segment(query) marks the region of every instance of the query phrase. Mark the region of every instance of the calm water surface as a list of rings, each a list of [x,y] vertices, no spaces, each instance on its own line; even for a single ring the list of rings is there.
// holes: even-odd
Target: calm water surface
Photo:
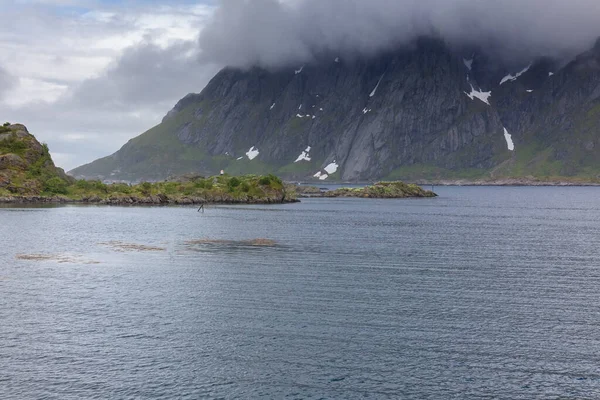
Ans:
[[[0,399],[259,398],[338,399],[361,398],[452,399],[485,398],[600,398],[600,188],[437,188],[440,199],[410,200],[310,199],[300,204],[283,206],[209,207],[203,215],[192,208],[59,207],[55,208],[0,208]],[[275,240],[276,247],[254,247],[240,241],[260,238]],[[122,248],[130,243],[149,247]],[[216,242],[185,243],[205,239]]]

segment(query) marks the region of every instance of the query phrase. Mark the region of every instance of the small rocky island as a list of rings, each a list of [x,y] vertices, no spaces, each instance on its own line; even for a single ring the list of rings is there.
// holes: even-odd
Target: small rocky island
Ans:
[[[430,198],[438,196],[433,191],[425,190],[421,187],[415,184],[409,184],[399,181],[391,182],[378,182],[374,184],[359,188],[341,188],[333,190],[320,190],[319,188],[311,186],[298,186],[296,190],[298,197],[322,197],[331,198],[342,197],[365,198]]]
[[[415,184],[409,184],[399,181],[394,181],[392,182],[378,182],[372,185],[366,186],[362,188],[341,188],[325,192],[323,196],[326,197],[347,197],[370,198],[427,198],[438,197],[433,191],[426,190]]]

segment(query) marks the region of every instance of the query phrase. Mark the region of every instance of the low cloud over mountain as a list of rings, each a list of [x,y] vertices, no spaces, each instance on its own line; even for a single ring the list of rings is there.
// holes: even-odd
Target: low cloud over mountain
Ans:
[[[588,48],[600,34],[600,3],[596,0],[454,0],[274,0],[222,0],[219,8],[199,39],[204,59],[218,64],[242,67],[256,65],[271,67],[311,61],[324,53],[338,53],[343,56],[372,55],[408,43],[416,37],[424,35],[440,36],[453,46],[481,46],[504,58],[509,57],[514,60],[543,56],[568,57]]]

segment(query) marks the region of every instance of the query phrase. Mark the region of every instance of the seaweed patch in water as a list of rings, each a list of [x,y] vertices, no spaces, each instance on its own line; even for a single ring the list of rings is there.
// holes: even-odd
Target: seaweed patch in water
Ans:
[[[17,254],[15,258],[22,261],[55,262],[61,264],[67,263],[78,264],[100,264],[100,262],[93,260],[85,259],[78,256],[62,255],[36,254]]]
[[[122,252],[131,251],[139,251],[137,252],[145,251],[149,251],[153,252],[164,251],[167,249],[165,248],[145,245],[132,243],[126,243],[118,241],[111,241],[109,242],[103,242],[98,244],[109,247],[116,251]]]
[[[242,240],[231,240],[209,239],[204,239],[188,241],[185,242],[186,245],[213,245],[236,246],[266,247],[274,247],[279,246],[277,242],[271,239],[257,238],[258,239]]]

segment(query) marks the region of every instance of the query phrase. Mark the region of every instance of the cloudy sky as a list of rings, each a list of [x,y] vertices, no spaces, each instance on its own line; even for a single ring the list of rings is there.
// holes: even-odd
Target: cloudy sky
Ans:
[[[213,1],[187,1],[45,0],[0,0],[0,112],[0,118],[4,121],[24,123],[38,139],[48,143],[56,163],[67,170],[118,150],[126,141],[155,125],[177,101],[187,93],[200,91],[217,70],[217,65],[198,61],[198,34],[216,8]]]
[[[492,50],[501,57],[519,59],[524,63],[541,54],[568,58],[590,47],[600,34],[600,0],[214,0],[0,0],[0,120],[24,123],[40,140],[48,143],[56,163],[68,170],[118,150],[126,141],[157,124],[179,99],[190,92],[199,92],[220,67],[226,65],[279,67],[310,62],[326,52],[344,56],[365,56],[392,49],[421,35],[435,34],[442,37],[451,45],[473,45]]]

